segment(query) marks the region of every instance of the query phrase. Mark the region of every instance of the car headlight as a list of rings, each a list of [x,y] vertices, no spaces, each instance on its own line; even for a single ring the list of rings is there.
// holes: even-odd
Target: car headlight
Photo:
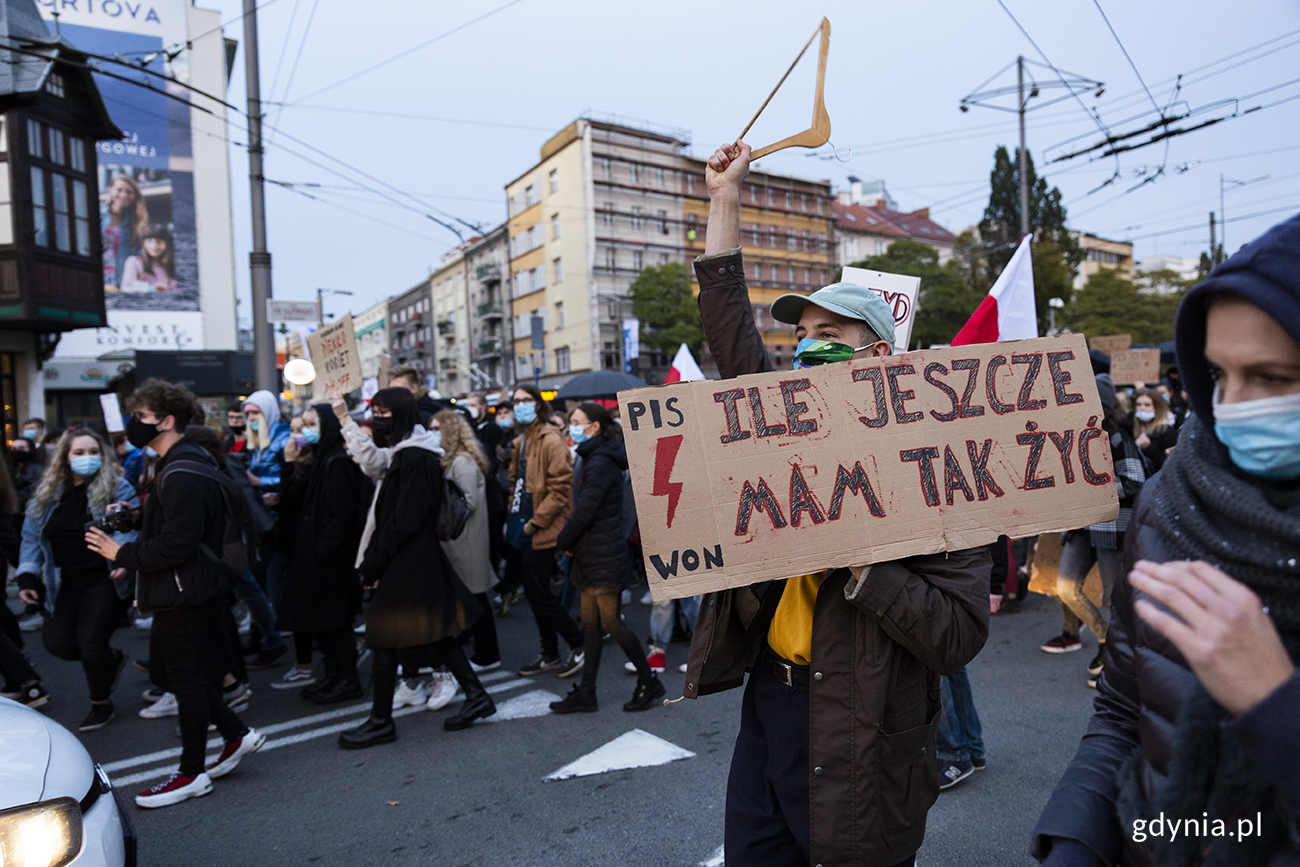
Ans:
[[[82,813],[77,800],[65,797],[0,811],[0,867],[62,867],[71,861],[81,852],[83,837]]]

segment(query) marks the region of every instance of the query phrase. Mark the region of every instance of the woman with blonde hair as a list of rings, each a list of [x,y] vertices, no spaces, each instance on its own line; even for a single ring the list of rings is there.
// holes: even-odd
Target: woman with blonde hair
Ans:
[[[119,174],[112,179],[107,191],[107,201],[101,208],[103,281],[108,291],[118,292],[124,275],[127,257],[141,255],[143,239],[148,229],[148,216],[142,192],[134,178],[125,174]]]
[[[28,507],[23,530],[17,577],[22,601],[35,605],[42,582],[45,587],[43,645],[57,658],[82,662],[93,708],[79,727],[82,732],[103,728],[115,715],[111,695],[127,655],[111,647],[109,642],[131,591],[125,569],[115,567],[85,544],[86,524],[104,521],[110,507],[123,502],[134,508],[139,505],[134,488],[123,477],[114,452],[100,435],[89,429],[76,427],[61,437]],[[139,534],[133,529],[112,533],[118,543],[131,541]]]
[[[1165,398],[1158,390],[1144,388],[1137,391],[1134,398],[1133,423],[1133,436],[1138,447],[1152,464],[1153,471],[1162,468],[1170,449],[1177,443],[1178,434],[1170,408]]]
[[[461,535],[444,545],[444,549],[462,581],[483,607],[483,613],[471,628],[475,651],[470,661],[477,671],[484,671],[500,667],[500,657],[493,612],[488,595],[497,579],[491,564],[486,495],[486,478],[490,465],[474,431],[460,413],[453,410],[443,410],[435,415],[430,425],[443,450],[442,465],[447,476],[457,483],[464,492],[469,510],[469,518]]]

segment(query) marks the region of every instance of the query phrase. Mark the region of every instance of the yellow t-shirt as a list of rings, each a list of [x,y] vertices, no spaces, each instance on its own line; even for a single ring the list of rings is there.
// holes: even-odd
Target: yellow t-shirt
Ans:
[[[814,609],[820,585],[828,573],[823,571],[813,574],[794,577],[787,580],[782,596],[772,619],[767,636],[767,642],[772,651],[784,659],[799,665],[809,665],[811,658],[811,646]]]

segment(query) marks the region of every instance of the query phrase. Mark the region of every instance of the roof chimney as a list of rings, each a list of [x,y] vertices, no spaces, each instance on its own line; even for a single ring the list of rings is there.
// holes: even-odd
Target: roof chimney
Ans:
[[[862,199],[862,183],[861,179],[855,176],[849,176],[848,180],[850,184],[850,192],[849,194],[850,202],[854,204],[860,204]]]
[[[912,216],[928,219],[930,211],[928,207],[919,209],[912,212]]]

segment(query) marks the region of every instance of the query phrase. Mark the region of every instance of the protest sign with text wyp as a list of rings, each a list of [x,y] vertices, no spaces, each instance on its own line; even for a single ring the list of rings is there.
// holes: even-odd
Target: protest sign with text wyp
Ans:
[[[1118,504],[1108,438],[1083,336],[1070,336],[940,349],[787,371],[626,391],[619,398],[648,576],[654,599],[667,599],[834,568],[983,545],[1006,533],[1014,537],[1077,528],[1116,517]]]

